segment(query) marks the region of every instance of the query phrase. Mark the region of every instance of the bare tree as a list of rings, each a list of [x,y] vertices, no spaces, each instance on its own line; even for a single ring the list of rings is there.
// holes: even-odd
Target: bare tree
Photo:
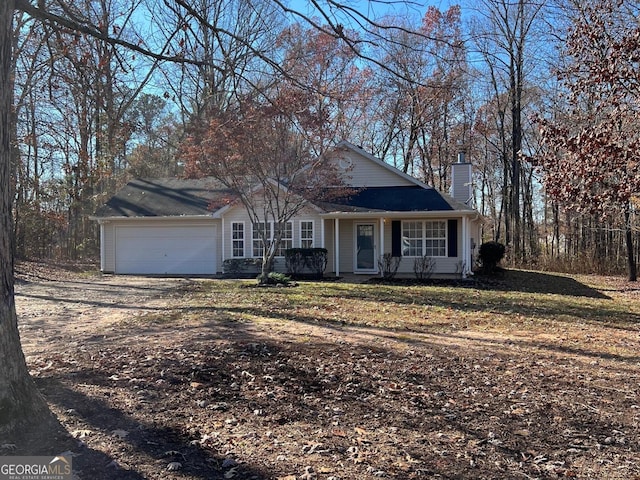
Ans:
[[[474,24],[472,36],[478,54],[482,56],[492,98],[487,103],[492,103],[494,129],[495,137],[491,140],[494,145],[493,154],[497,154],[501,160],[503,182],[501,197],[503,215],[505,243],[512,249],[515,260],[522,260],[527,252],[523,246],[523,219],[526,215],[523,211],[522,165],[520,161],[525,133],[524,114],[526,107],[525,98],[528,83],[536,70],[538,58],[534,53],[534,48],[541,48],[537,38],[543,15],[545,3],[526,0],[509,1],[505,0],[483,0],[476,9],[481,16]]]
[[[464,115],[462,98],[465,92],[466,51],[462,42],[460,9],[456,7],[443,11],[430,6],[418,26],[409,28],[409,22],[405,31],[394,31],[391,42],[381,45],[380,56],[392,70],[402,72],[402,77],[385,71],[378,72],[381,78],[379,94],[379,106],[375,115],[377,122],[376,128],[380,134],[374,149],[379,156],[386,158],[390,153],[401,152],[401,158],[396,160],[397,167],[418,177],[437,188],[444,189],[448,188],[448,168],[460,145],[468,141],[468,118]],[[423,34],[417,39],[411,34],[412,29]],[[399,19],[388,19],[398,25]]]
[[[277,36],[284,27],[284,15],[281,9],[271,2],[260,0],[226,0],[215,2],[200,0],[186,2],[179,0],[165,1],[147,0],[148,8],[152,10],[159,31],[157,36],[187,58],[192,59],[196,62],[166,63],[162,66],[163,84],[167,90],[167,96],[179,105],[185,125],[194,119],[205,118],[209,111],[223,110],[236,101],[236,95],[255,89],[256,83],[261,81],[264,74],[272,72],[271,59],[275,60],[274,50]]]
[[[42,422],[52,422],[52,416],[29,375],[19,339],[15,306],[14,288],[13,231],[11,186],[11,161],[14,118],[12,118],[13,100],[12,47],[14,43],[12,23],[15,5],[13,0],[0,2],[0,354],[4,360],[0,364],[0,433],[4,434],[16,432],[26,423],[36,424]]]
[[[637,66],[640,50],[637,40],[640,30],[637,23],[638,7],[635,2],[600,0],[588,5],[578,5],[578,14],[567,40],[566,53],[571,60],[560,75],[568,91],[568,103],[571,107],[570,113],[563,119],[539,119],[540,128],[544,149],[535,159],[543,169],[546,188],[552,196],[570,209],[583,213],[598,214],[604,221],[620,216],[627,253],[628,277],[630,281],[637,281],[637,268],[633,244],[632,223],[635,197],[640,191],[640,137],[637,130],[637,119],[639,114],[640,82]]]
[[[133,148],[126,154],[126,177],[139,177],[155,178],[176,176],[182,173],[181,163],[177,157],[177,151],[182,138],[183,129],[179,126],[176,117],[169,109],[167,100],[156,95],[144,93],[135,101],[125,119],[131,130]]]
[[[184,145],[185,173],[189,176],[211,176],[230,190],[231,200],[236,200],[247,209],[255,234],[261,241],[262,268],[259,283],[266,283],[289,222],[294,216],[311,203],[332,200],[348,194],[353,191],[345,186],[336,165],[324,155],[317,155],[316,145],[324,127],[324,111],[316,109],[314,95],[284,89],[264,103],[249,99],[235,108],[220,112],[195,128]]]
[[[324,115],[324,133],[318,140],[317,151],[324,151],[328,145],[321,145],[322,141],[333,142],[337,139],[350,139],[355,142],[361,134],[367,121],[371,100],[371,81],[373,74],[369,67],[359,65],[358,58],[354,51],[346,46],[340,39],[313,28],[297,23],[283,30],[278,39],[278,46],[282,50],[283,66],[294,81],[289,81],[285,88],[293,95],[308,95],[309,91],[315,92],[313,109],[319,114]],[[351,32],[352,37],[357,37],[357,32]]]
[[[22,0],[2,0],[0,4],[0,356],[3,360],[0,364],[0,432],[3,436],[14,433],[26,425],[41,423],[42,419],[50,419],[51,415],[29,376],[19,338],[15,305],[14,286],[13,227],[11,185],[12,143],[15,121],[12,115],[13,101],[14,41],[12,23],[16,11],[24,12],[54,31],[61,29],[79,37],[87,36],[113,46],[124,47],[134,55],[144,55],[152,59],[201,66],[206,65],[206,60],[186,55],[179,35],[184,24],[176,25],[163,42],[149,43],[120,35],[117,28],[107,28],[86,15],[74,2],[61,0],[38,1]],[[283,2],[273,1],[286,15],[292,15],[342,41],[364,61],[371,61],[390,71],[390,68],[370,57],[362,42],[349,36],[344,24],[354,23],[373,32],[376,22],[354,9],[350,3],[331,0],[325,7],[314,1],[310,2],[326,26],[314,20],[314,16],[291,9]],[[278,58],[261,53],[250,39],[243,39],[240,33],[234,33],[212,23],[187,0],[167,0],[162,6],[178,9],[182,19],[190,15],[213,34],[233,38],[250,51],[266,66],[285,75]],[[253,72],[249,69],[241,73],[241,78],[251,81]],[[224,68],[224,63],[214,60],[214,68]],[[383,31],[388,32],[400,27],[388,26]],[[384,35],[378,34],[377,41],[384,41]]]

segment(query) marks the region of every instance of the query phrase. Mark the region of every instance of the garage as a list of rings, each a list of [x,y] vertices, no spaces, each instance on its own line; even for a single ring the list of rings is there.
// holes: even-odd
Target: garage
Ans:
[[[211,225],[183,225],[175,226],[149,225],[139,226],[118,225],[115,229],[115,273],[121,274],[194,275],[208,275],[216,273],[216,224]]]

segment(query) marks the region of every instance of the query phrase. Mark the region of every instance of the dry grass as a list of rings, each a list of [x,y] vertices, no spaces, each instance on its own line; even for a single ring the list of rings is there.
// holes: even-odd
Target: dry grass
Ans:
[[[640,332],[640,287],[616,277],[573,276],[524,271],[506,271],[500,277],[471,282],[467,285],[401,285],[304,282],[294,288],[254,288],[251,281],[203,282],[199,293],[190,300],[194,306],[211,308],[222,318],[266,323],[284,321],[318,325],[324,322],[345,327],[367,327],[391,332],[438,333],[460,331],[519,336],[542,336],[559,341],[569,337],[576,342],[586,341],[585,347],[606,352],[619,331]],[[620,349],[632,356],[638,353],[619,344]],[[596,336],[601,343],[593,343]]]
[[[615,277],[569,276],[507,270],[501,277],[459,285],[364,284],[305,282],[293,288],[259,288],[249,281],[198,280],[170,301],[165,310],[129,318],[77,349],[31,366],[68,431],[90,432],[83,440],[90,448],[115,461],[119,467],[106,472],[83,465],[88,478],[263,479],[310,480],[456,478],[490,479],[541,478],[619,479],[640,478],[640,288]],[[125,438],[114,437],[113,431],[127,431]],[[167,472],[167,465],[178,462],[180,468]]]

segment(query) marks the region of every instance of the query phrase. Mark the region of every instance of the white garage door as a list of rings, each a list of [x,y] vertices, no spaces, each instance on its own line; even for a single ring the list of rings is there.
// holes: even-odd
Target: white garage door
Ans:
[[[116,258],[115,267],[116,273],[125,274],[216,274],[215,225],[205,226],[192,226],[118,226],[116,232]]]

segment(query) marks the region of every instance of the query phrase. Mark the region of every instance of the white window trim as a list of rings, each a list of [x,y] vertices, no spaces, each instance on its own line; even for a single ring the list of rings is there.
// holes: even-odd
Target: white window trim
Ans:
[[[311,219],[302,219],[298,221],[298,246],[302,249],[302,240],[310,240],[307,238],[303,238],[302,231],[302,223],[311,223],[311,247],[308,248],[314,248],[315,243],[315,236],[316,232],[315,227],[315,221]]]
[[[261,241],[263,240],[259,237],[255,238],[254,233],[256,223],[259,224],[269,224],[270,226],[269,230],[270,234],[270,238],[272,238],[273,234],[273,230],[272,226],[273,222],[251,222],[251,240],[250,253],[251,258],[260,258],[260,256],[256,256],[254,253],[254,243],[257,241]],[[264,249],[264,244],[263,247]]]
[[[422,224],[422,256],[426,255],[427,244],[427,240],[444,240],[445,243],[444,248],[444,255],[430,255],[431,258],[448,258],[448,229],[446,220],[402,220],[402,237],[404,232],[405,223],[414,222],[418,222]],[[427,223],[436,223],[434,222],[444,223],[444,237],[427,237]],[[404,258],[420,258],[417,256],[403,255]]]
[[[231,240],[230,244],[231,248],[231,258],[246,258],[247,240],[247,235],[246,226],[244,221],[232,221],[230,227],[230,238]],[[234,239],[234,225],[241,224],[243,227],[242,232],[243,230],[243,236],[242,241],[243,245],[242,250],[242,256],[234,256],[234,242],[238,239]]]
[[[261,241],[261,238],[255,238],[253,234],[254,230],[254,222],[251,225],[251,258],[261,258],[261,256],[254,256],[254,241]],[[274,221],[270,221],[268,222],[257,222],[260,223],[266,223],[270,225],[269,231],[270,235],[269,240],[272,240],[275,234]],[[291,224],[291,245],[293,246],[295,241],[294,224],[293,220],[290,220],[284,223]],[[285,257],[276,255],[275,258],[283,258]]]

